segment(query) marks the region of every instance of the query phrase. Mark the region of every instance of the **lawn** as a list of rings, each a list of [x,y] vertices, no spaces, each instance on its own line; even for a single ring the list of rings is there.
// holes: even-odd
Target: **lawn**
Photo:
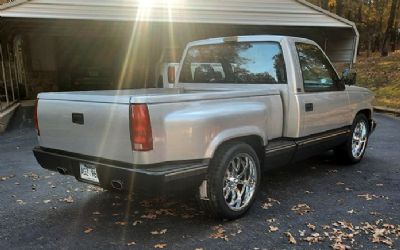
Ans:
[[[375,54],[368,58],[364,55],[359,56],[355,68],[358,74],[357,77],[357,85],[359,86],[366,87],[373,91],[376,95],[375,106],[383,106],[400,109],[400,51],[397,51],[392,53],[387,57],[380,57],[379,54]]]

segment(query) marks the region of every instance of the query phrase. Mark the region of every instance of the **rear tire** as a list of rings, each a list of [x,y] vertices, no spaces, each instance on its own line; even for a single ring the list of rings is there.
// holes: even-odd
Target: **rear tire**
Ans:
[[[245,214],[251,206],[255,198],[258,191],[261,179],[260,162],[254,149],[248,144],[241,142],[232,142],[221,146],[217,151],[210,163],[207,181],[207,198],[200,198],[199,201],[202,208],[212,216],[231,220],[239,218]]]
[[[342,161],[347,164],[354,164],[360,162],[364,156],[366,150],[368,145],[369,136],[370,130],[369,126],[369,122],[367,118],[364,114],[358,114],[355,118],[351,130],[351,134],[347,140],[344,144],[335,149],[335,153],[339,156]]]

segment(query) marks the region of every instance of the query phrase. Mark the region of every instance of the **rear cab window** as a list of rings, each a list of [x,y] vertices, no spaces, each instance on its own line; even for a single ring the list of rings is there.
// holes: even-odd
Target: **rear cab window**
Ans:
[[[228,43],[196,46],[190,47],[183,62],[180,77],[180,82],[185,83],[208,83],[251,84],[287,84],[286,70],[281,45],[277,42],[230,42]]]

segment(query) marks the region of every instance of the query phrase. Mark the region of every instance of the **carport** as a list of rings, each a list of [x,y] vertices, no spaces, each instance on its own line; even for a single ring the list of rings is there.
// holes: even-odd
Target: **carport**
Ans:
[[[319,8],[303,0],[254,0],[248,1],[228,0],[113,0],[15,0],[0,6],[1,43],[4,57],[0,58],[4,65],[0,78],[2,82],[0,92],[3,102],[25,98],[34,98],[38,92],[47,91],[83,90],[127,88],[156,87],[160,64],[165,63],[164,58],[168,58],[169,62],[179,61],[180,55],[186,43],[193,40],[219,36],[263,34],[276,34],[306,37],[315,40],[324,48],[334,63],[347,63],[351,65],[355,60],[358,41],[358,32],[353,23]],[[174,54],[165,56],[166,51]]]

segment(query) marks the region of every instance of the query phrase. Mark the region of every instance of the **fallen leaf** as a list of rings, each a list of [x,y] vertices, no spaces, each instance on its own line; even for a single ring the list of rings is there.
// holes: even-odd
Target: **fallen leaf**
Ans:
[[[352,214],[356,213],[354,209],[350,209],[352,210],[347,211],[347,213]]]
[[[314,231],[316,228],[316,226],[310,223],[308,223],[307,226],[308,228]]]
[[[91,232],[95,229],[92,228],[88,228],[83,232],[86,234],[92,233]]]
[[[275,232],[279,230],[279,228],[274,226],[269,226],[269,232]]]
[[[40,178],[39,175],[36,174],[32,172],[27,173],[22,175],[26,178],[29,178],[35,181],[36,180],[38,180]]]
[[[300,215],[303,215],[307,213],[311,212],[311,208],[306,204],[300,204],[293,206],[291,210],[296,212]]]
[[[27,202],[23,202],[25,201],[18,199],[20,200],[16,200],[17,203],[21,205],[27,204],[25,203]]]
[[[272,207],[274,205],[271,203],[265,202],[267,203],[263,203],[262,205],[262,209],[265,209],[266,210]]]
[[[289,243],[292,244],[297,244],[297,241],[296,240],[290,232],[285,232],[284,235],[286,235],[288,238]]]
[[[229,234],[232,236],[235,236],[241,233],[242,231],[240,228],[234,233]]]
[[[119,225],[124,226],[128,224],[126,221],[118,221],[114,223],[117,225]]]
[[[141,220],[137,220],[133,222],[132,225],[135,226],[142,223],[142,221]]]
[[[182,214],[181,217],[183,219],[187,219],[194,218],[194,215],[188,214]]]
[[[280,204],[280,201],[277,200],[272,198],[267,198],[268,202]]]
[[[154,244],[154,248],[161,249],[165,248],[167,245],[166,243],[159,243],[155,245]]]
[[[378,197],[376,195],[372,195],[367,193],[367,194],[358,195],[358,197],[364,198],[365,200],[369,201],[374,199]]]
[[[161,229],[163,230],[156,231],[152,231],[151,234],[154,235],[161,235],[166,233],[167,231],[167,229]]]
[[[381,242],[389,246],[392,246],[393,244],[393,242],[390,238],[386,237],[384,238],[386,239],[381,240]]]
[[[335,242],[332,246],[331,244],[332,249],[337,250],[346,250],[351,249],[351,247],[342,243],[343,242]]]
[[[15,175],[10,175],[8,176],[0,176],[0,181],[6,181],[7,180],[15,177]]]
[[[220,225],[218,226],[216,226],[212,228],[215,232],[211,234],[210,234],[209,238],[216,239],[222,239],[226,241],[228,241],[229,240],[227,236],[225,234],[226,230]]]
[[[304,240],[310,243],[310,244],[317,243],[323,240],[323,236],[322,238],[319,233],[314,233],[309,236],[304,238]]]
[[[149,219],[156,219],[157,218],[157,214],[151,213],[149,213],[145,215],[140,216],[142,217],[140,218]]]
[[[72,197],[73,196],[68,196],[68,197],[63,199],[64,202],[69,203],[73,203],[74,201]]]

